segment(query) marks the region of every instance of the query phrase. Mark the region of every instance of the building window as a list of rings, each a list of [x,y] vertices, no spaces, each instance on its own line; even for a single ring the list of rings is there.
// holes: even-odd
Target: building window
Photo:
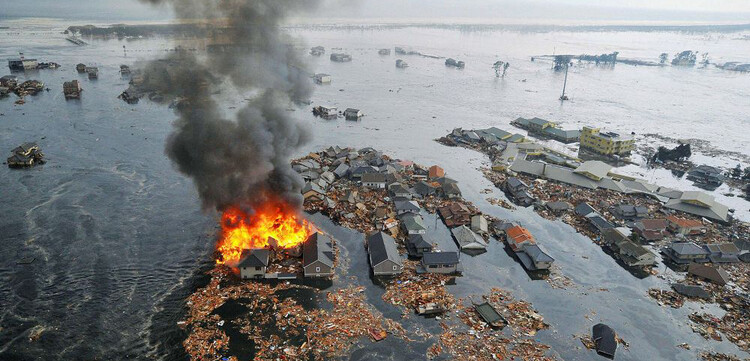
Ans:
[[[256,266],[255,269],[257,271],[261,271],[262,269],[262,267],[258,266]]]
[[[316,272],[320,272],[321,268],[320,270],[320,267],[316,267],[315,270]]]
[[[395,265],[392,267],[394,272],[395,271],[397,270],[397,266]]]
[[[438,268],[438,266],[436,265],[430,265],[427,267],[432,268]]]

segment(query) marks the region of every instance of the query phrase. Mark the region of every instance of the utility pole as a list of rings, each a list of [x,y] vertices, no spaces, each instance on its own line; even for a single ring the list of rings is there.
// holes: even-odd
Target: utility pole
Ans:
[[[562,101],[568,100],[568,98],[565,94],[566,87],[567,83],[567,79],[568,75],[569,64],[566,63],[566,69],[564,81],[564,84],[561,97],[560,98],[561,102]]]

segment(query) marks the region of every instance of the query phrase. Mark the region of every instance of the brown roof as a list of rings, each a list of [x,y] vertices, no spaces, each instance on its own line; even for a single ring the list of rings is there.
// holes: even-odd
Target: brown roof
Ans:
[[[429,172],[428,174],[429,178],[436,178],[443,177],[446,175],[445,174],[444,170],[440,167],[436,165],[434,165],[429,168]]]
[[[644,231],[645,230],[664,230],[668,227],[668,223],[666,219],[644,219],[640,221],[642,223]]]
[[[701,221],[683,218],[681,218],[674,216],[668,216],[667,219],[670,222],[675,224],[681,228],[698,228],[703,227],[703,225]]]
[[[695,276],[706,279],[712,282],[717,284],[722,285],[726,284],[729,280],[729,275],[724,270],[717,268],[700,264],[692,263],[688,269],[688,273]]]

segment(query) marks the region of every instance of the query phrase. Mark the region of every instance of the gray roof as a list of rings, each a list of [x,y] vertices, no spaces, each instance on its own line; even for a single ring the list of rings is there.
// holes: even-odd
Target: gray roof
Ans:
[[[628,240],[618,244],[622,252],[632,255],[636,257],[640,257],[646,255],[653,253],[649,251],[644,247],[639,245],[629,240]]]
[[[315,232],[309,236],[303,245],[303,266],[308,266],[314,262],[318,261],[332,268],[334,267],[333,260],[333,251],[332,246],[326,236],[319,232]]]
[[[406,213],[400,217],[401,221],[403,222],[404,226],[407,230],[426,230],[426,226],[425,226],[423,218],[419,215],[411,213]]]
[[[318,184],[309,182],[307,183],[306,183],[302,190],[302,194],[312,191],[316,192],[322,195],[325,195],[326,193]]]
[[[549,121],[536,117],[533,118],[527,121],[531,124],[534,124],[540,126],[542,126],[548,123],[550,123]]]
[[[270,250],[266,249],[253,249],[239,262],[238,267],[264,267],[268,266],[269,260]]]
[[[666,208],[672,209],[718,221],[727,222],[728,218],[728,207],[722,204],[715,202],[713,198],[706,194],[701,192],[684,192],[680,199],[670,199],[665,205]],[[706,206],[697,205],[689,202],[698,202]]]
[[[670,247],[676,254],[683,255],[709,255],[708,251],[692,242],[675,242],[670,245]]]
[[[570,204],[566,202],[563,202],[558,201],[554,202],[548,202],[544,205],[551,210],[556,211],[564,211],[570,209]]]
[[[451,230],[451,232],[456,241],[459,245],[461,249],[485,249],[488,245],[486,241],[480,236],[464,225],[456,227]]]
[[[575,210],[576,214],[583,216],[596,212],[596,210],[592,208],[588,203],[582,202],[575,207]]]
[[[395,209],[398,211],[404,211],[418,213],[421,209],[419,205],[416,201],[395,201]]]
[[[511,177],[506,180],[509,187],[514,188],[520,188],[518,187],[529,188],[527,187],[529,186],[519,179],[515,177]]]
[[[603,178],[607,176],[612,167],[604,162],[593,160],[595,161],[587,161],[580,165],[574,172],[580,174],[589,173],[599,178]]]
[[[614,226],[600,215],[596,213],[593,213],[586,216],[589,220],[597,229],[601,229],[614,228]]]
[[[346,164],[342,163],[338,165],[338,166],[333,172],[336,176],[340,178],[345,176],[348,170],[349,170],[349,166]]]
[[[544,252],[538,245],[534,244],[529,244],[524,246],[523,251],[535,262],[552,262],[555,260],[551,256]]]
[[[451,183],[447,182],[442,185],[442,190],[445,194],[452,195],[461,195],[460,189],[459,188],[456,183]]]
[[[413,246],[416,248],[431,248],[432,244],[425,240],[424,236],[420,234],[412,234],[408,236],[408,242]]]
[[[364,175],[363,173],[361,179],[363,183],[385,183],[386,181],[386,175],[381,173],[365,173]]]
[[[425,252],[423,255],[422,262],[427,265],[453,265],[459,263],[459,259],[458,252]]]
[[[394,239],[390,236],[382,232],[378,232],[371,235],[367,238],[368,246],[368,252],[370,256],[370,260],[373,267],[380,264],[385,261],[389,260],[399,265],[402,264],[400,256]]]
[[[711,294],[702,287],[698,286],[676,283],[672,284],[672,288],[678,293],[688,297],[698,298],[705,299],[711,299]]]

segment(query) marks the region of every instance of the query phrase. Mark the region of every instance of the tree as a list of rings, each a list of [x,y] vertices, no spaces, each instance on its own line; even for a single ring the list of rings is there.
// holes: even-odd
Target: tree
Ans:
[[[750,166],[747,166],[744,171],[743,180],[747,180],[750,181]]]
[[[674,55],[676,56],[674,58],[672,61],[672,65],[683,66],[694,66],[696,62],[697,58],[697,51],[686,50]]]
[[[504,77],[510,65],[508,62],[498,61],[492,65],[494,69],[497,77]],[[500,71],[502,68],[502,74]]]
[[[661,64],[665,64],[668,59],[669,56],[668,53],[661,53],[659,57],[660,63]]]

